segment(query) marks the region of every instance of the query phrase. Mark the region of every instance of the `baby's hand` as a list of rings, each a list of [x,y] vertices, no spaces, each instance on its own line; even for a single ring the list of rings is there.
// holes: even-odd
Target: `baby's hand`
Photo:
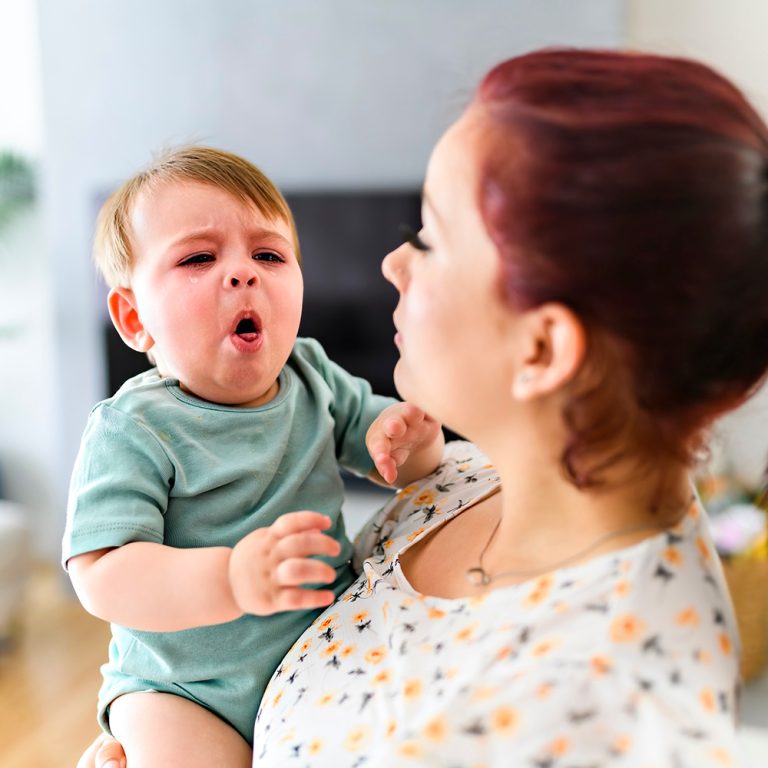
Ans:
[[[269,527],[257,529],[240,540],[232,550],[229,565],[229,582],[235,600],[242,612],[259,615],[266,615],[283,611],[324,607],[332,604],[336,597],[332,591],[301,588],[302,584],[332,583],[336,577],[335,569],[326,563],[309,557],[312,555],[337,556],[341,548],[338,541],[322,533],[332,524],[327,516],[314,512],[304,511],[284,514]]]
[[[442,453],[442,434],[440,424],[418,407],[408,403],[398,403],[385,408],[371,425],[366,435],[366,445],[378,472],[386,483],[393,484],[398,478],[400,468],[407,463],[412,456],[425,449],[434,454],[434,459],[425,457],[426,461],[410,462],[419,466],[413,466],[409,475],[420,477],[433,470]]]

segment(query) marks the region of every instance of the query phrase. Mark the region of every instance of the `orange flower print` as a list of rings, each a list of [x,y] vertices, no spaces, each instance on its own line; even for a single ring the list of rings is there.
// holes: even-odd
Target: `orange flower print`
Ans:
[[[369,740],[370,735],[370,731],[368,727],[364,725],[360,725],[353,728],[347,735],[343,743],[344,748],[348,751],[357,752],[361,750]]]
[[[335,641],[322,650],[320,655],[325,658],[333,656],[341,646],[341,642]]]
[[[417,538],[423,533],[425,529],[424,527],[421,527],[407,535],[407,541],[412,542]]]
[[[326,693],[321,695],[317,701],[319,706],[326,706],[330,704],[334,699],[334,693]]]
[[[690,606],[679,613],[675,619],[677,625],[684,626],[698,626],[700,623],[700,617],[694,606]]]
[[[591,666],[594,674],[600,676],[610,673],[612,666],[610,661],[606,656],[596,655],[591,659]]]
[[[322,739],[313,739],[308,745],[308,751],[310,755],[315,755],[321,752],[323,747],[323,743]]]
[[[422,749],[418,742],[412,739],[404,740],[398,747],[398,754],[403,757],[415,759],[422,757]]]
[[[549,596],[554,581],[552,576],[549,574],[538,579],[533,586],[527,597],[525,602],[529,606],[540,604],[542,602]]]
[[[712,690],[708,688],[704,688],[699,695],[699,699],[702,705],[708,712],[713,713],[716,709],[716,701],[715,696]]]
[[[555,757],[562,757],[569,751],[570,743],[566,737],[557,737],[549,746],[549,754]]]
[[[696,545],[700,555],[705,562],[709,561],[711,555],[710,550],[707,544],[700,535],[696,540]]]
[[[322,620],[318,625],[319,630],[324,630],[334,625],[338,618],[338,614],[333,614]]]
[[[471,639],[474,635],[477,628],[477,624],[475,623],[465,627],[458,631],[455,635],[455,640],[458,642],[465,642]]]
[[[421,696],[423,689],[423,684],[421,680],[417,678],[413,678],[405,683],[404,690],[404,695],[406,700],[413,700]]]
[[[617,582],[614,588],[614,591],[617,596],[622,598],[628,596],[631,590],[631,585],[629,581],[625,579],[622,579]]]
[[[730,655],[732,651],[732,643],[730,638],[726,633],[721,633],[718,639],[720,649],[724,655]]]
[[[547,655],[559,645],[559,641],[552,639],[547,639],[536,644],[532,650],[532,655],[535,657],[541,657]]]
[[[353,621],[356,623],[360,623],[366,620],[369,615],[368,611],[363,610],[357,613],[353,616]]]
[[[402,497],[407,497],[413,494],[417,488],[417,484],[411,484],[401,489],[397,492],[397,496]]]
[[[611,625],[611,638],[615,643],[632,642],[637,641],[645,629],[645,624],[639,618],[632,614],[623,614],[615,618]]]
[[[386,669],[377,673],[372,679],[373,684],[377,685],[379,684],[388,682],[391,678],[391,672]]]
[[[352,645],[347,645],[342,649],[340,654],[343,658],[347,658],[351,655],[356,651],[356,646]]]
[[[386,656],[387,652],[385,646],[379,646],[372,649],[367,652],[364,657],[366,661],[372,664],[378,664],[382,662]]]
[[[624,734],[617,737],[614,741],[612,747],[613,754],[621,755],[627,753],[633,743],[629,735]]]
[[[714,760],[725,768],[731,768],[735,765],[731,753],[722,748],[714,748],[711,753]]]
[[[446,614],[445,611],[433,607],[428,610],[428,618],[433,619],[439,619],[444,618]]]
[[[679,549],[673,546],[670,546],[665,549],[663,556],[667,563],[674,566],[680,566],[683,561],[683,557]]]
[[[299,654],[302,655],[308,652],[312,644],[312,640],[311,638],[304,641],[299,650]]]
[[[273,702],[273,706],[277,706],[279,703],[283,695],[283,690],[280,690],[274,697]]]
[[[425,506],[429,505],[433,503],[436,495],[434,490],[426,490],[421,493],[413,499],[413,504],[417,506]]]
[[[504,735],[511,735],[515,730],[519,721],[519,717],[517,712],[514,708],[506,706],[500,706],[491,713],[490,722],[491,728],[497,733]]]
[[[711,663],[712,659],[712,655],[706,650],[700,649],[695,652],[694,655],[695,660],[703,664],[707,664]]]
[[[426,739],[433,742],[439,742],[444,740],[448,731],[447,725],[443,717],[437,717],[428,722],[424,728],[423,733]]]
[[[389,739],[395,735],[397,728],[397,724],[395,720],[391,720],[388,724],[385,733],[385,737]]]
[[[496,654],[496,658],[499,662],[509,657],[512,653],[512,648],[509,646],[504,646],[498,650]]]

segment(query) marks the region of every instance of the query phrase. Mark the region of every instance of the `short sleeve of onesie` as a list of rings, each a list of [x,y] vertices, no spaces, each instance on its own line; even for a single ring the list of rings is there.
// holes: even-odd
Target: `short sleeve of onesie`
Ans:
[[[74,556],[100,548],[117,547],[133,541],[163,542],[164,519],[169,489],[174,480],[173,467],[157,438],[135,418],[105,404],[100,404],[92,412],[85,430],[71,480],[66,526],[63,545],[63,563]]]
[[[365,446],[365,436],[370,425],[383,409],[397,401],[392,398],[374,394],[368,381],[351,374],[329,358],[316,340],[303,338],[298,340],[295,349],[295,353],[308,361],[312,367],[319,371],[332,394],[332,413],[334,421],[334,434],[337,460],[344,467],[361,475],[365,475],[373,469],[373,462]]]

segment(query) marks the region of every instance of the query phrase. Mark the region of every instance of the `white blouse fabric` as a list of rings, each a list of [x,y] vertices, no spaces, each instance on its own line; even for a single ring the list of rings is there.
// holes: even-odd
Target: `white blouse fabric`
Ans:
[[[364,529],[356,545],[365,560],[362,573],[346,594],[311,626],[290,650],[266,690],[255,728],[254,764],[260,766],[442,766],[540,768],[581,768],[607,766],[622,768],[721,768],[733,765],[736,699],[738,684],[737,636],[727,592],[701,509],[696,503],[676,527],[621,550],[476,598],[446,599],[416,594],[399,568],[399,554],[425,534],[495,490],[500,480],[489,462],[471,443],[449,443],[442,466],[428,478],[401,491]]]

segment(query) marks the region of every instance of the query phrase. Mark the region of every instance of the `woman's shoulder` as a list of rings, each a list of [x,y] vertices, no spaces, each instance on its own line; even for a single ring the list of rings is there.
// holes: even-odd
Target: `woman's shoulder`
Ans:
[[[441,463],[430,475],[399,490],[395,495],[362,529],[355,542],[356,563],[359,568],[363,559],[372,556],[380,561],[384,558],[390,557],[429,528],[461,512],[465,508],[497,488],[500,482],[498,474],[488,458],[474,444],[464,441],[447,442]]]

